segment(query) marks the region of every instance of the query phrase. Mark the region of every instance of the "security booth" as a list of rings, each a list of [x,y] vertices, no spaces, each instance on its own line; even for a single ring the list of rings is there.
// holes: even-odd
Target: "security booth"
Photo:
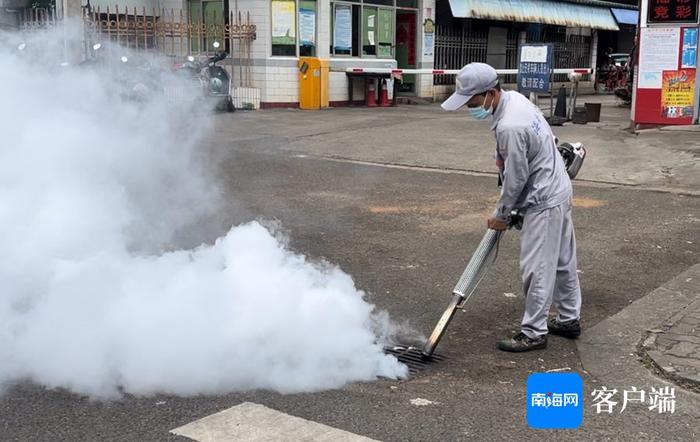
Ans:
[[[363,81],[353,81],[346,74],[347,69],[358,68],[369,69],[432,68],[433,31],[435,0],[236,0],[240,10],[249,11],[258,30],[256,39],[252,44],[251,61],[255,84],[261,91],[261,108],[286,107],[306,107],[308,88],[300,82],[305,80],[312,84],[314,77],[305,77],[299,72],[302,57],[314,57],[328,64],[328,80],[326,84],[329,106],[345,106],[351,98],[359,103],[365,103],[366,88]],[[433,98],[432,78],[403,77],[399,94]],[[378,96],[384,85],[379,83],[373,86]],[[388,91],[392,95],[393,85],[389,77]]]
[[[634,85],[632,121],[638,125],[646,124],[657,125],[681,125],[696,124],[698,120],[697,59],[698,33],[698,0],[643,0],[640,15],[641,25],[639,35],[638,64]]]

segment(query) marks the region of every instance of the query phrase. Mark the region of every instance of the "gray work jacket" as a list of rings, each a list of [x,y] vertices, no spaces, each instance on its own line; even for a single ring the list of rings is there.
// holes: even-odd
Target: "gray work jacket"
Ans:
[[[572,187],[562,158],[557,150],[554,135],[539,109],[520,93],[515,91],[503,91],[497,108],[493,115],[492,130],[494,130],[497,144],[496,151],[496,162],[502,182],[501,196],[493,216],[501,220],[506,220],[513,209],[519,209],[523,211],[536,211],[558,206],[572,197]]]

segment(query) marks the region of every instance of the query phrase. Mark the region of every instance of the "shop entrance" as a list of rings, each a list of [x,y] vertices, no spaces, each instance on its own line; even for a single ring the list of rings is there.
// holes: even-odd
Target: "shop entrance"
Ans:
[[[400,69],[415,69],[417,66],[416,42],[417,24],[417,11],[411,11],[397,10],[396,15],[396,53],[397,67]],[[404,95],[415,95],[416,89],[416,75],[412,74],[407,74],[403,76],[398,92]]]

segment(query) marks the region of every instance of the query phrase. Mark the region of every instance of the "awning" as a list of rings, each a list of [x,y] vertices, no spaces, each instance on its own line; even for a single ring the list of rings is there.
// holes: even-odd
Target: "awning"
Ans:
[[[619,29],[609,7],[595,6],[583,4],[544,0],[449,0],[453,16],[463,18],[469,18],[549,24],[553,25],[618,31]]]
[[[618,24],[632,25],[636,26],[638,22],[638,11],[636,10],[625,9],[611,8],[611,10]]]

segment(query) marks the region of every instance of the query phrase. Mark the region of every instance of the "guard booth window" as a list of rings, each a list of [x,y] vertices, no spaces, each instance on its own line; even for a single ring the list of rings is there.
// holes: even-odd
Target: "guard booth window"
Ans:
[[[296,28],[296,0],[274,0],[271,2],[272,12],[272,56],[296,56],[296,41],[297,37]]]
[[[206,31],[194,33],[191,39],[191,52],[202,52],[215,50],[212,45],[216,39],[222,44],[226,43],[224,40],[224,30],[226,14],[224,12],[224,0],[191,0],[189,6],[190,18],[190,22],[193,26]]]
[[[299,25],[299,56],[316,56],[316,35],[317,7],[316,0],[301,0],[299,3],[299,11],[298,15]]]
[[[272,41],[271,56],[315,56],[317,40],[317,0],[272,0],[271,5]]]
[[[395,7],[383,7],[379,5],[394,6],[394,0],[359,0],[354,1],[333,2],[331,9],[331,23],[332,35],[330,51],[332,56],[341,56],[379,58],[393,58]]]

